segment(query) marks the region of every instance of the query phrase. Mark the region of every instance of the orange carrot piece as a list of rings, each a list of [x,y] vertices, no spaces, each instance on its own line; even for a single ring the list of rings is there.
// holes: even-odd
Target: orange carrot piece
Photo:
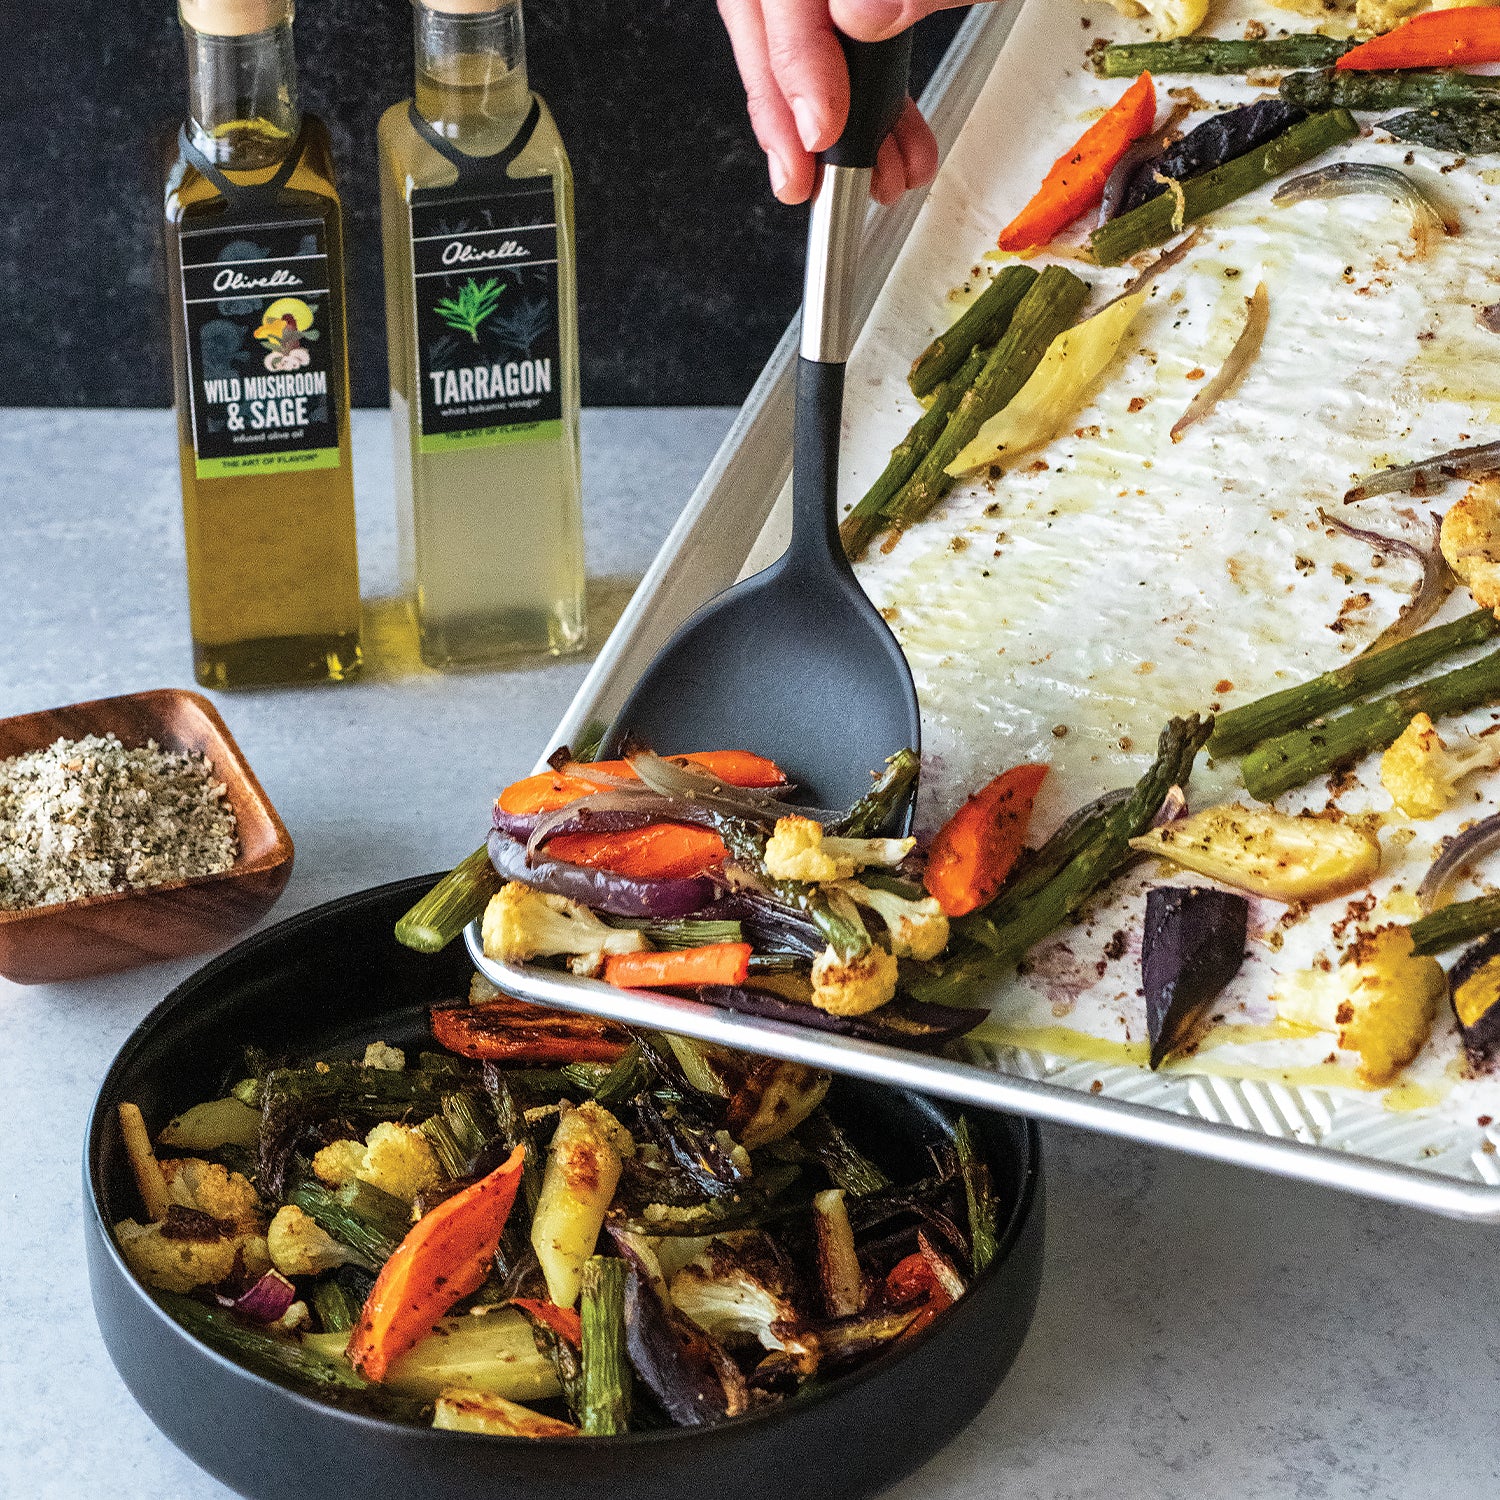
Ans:
[[[1109,175],[1131,144],[1151,130],[1157,112],[1152,75],[1144,71],[1114,105],[1087,129],[1071,149],[1055,161],[1038,191],[999,236],[999,249],[1020,252],[1046,245],[1059,231],[1101,200]]]
[[[689,878],[725,863],[729,853],[720,836],[708,829],[682,824],[660,823],[629,831],[613,833],[582,833],[559,835],[545,845],[546,858],[610,871],[638,878]]]
[[[521,815],[553,811],[608,787],[612,781],[639,779],[626,760],[585,763],[570,762],[560,771],[549,771],[526,777],[504,788],[497,805],[506,813]],[[729,750],[695,753],[680,757],[710,772],[726,784],[748,788],[766,789],[786,785],[786,778],[775,762],[750,752]]]
[[[622,988],[688,987],[702,985],[741,985],[747,980],[751,946],[746,943],[720,943],[681,950],[611,955],[606,958],[604,977],[609,984]]]
[[[536,1321],[544,1323],[560,1337],[575,1347],[581,1346],[581,1318],[579,1312],[572,1308],[562,1308],[546,1299],[510,1298],[510,1305],[514,1305]]]
[[[1487,6],[1466,6],[1456,9],[1436,10],[1413,16],[1390,31],[1348,51],[1336,60],[1335,67],[1342,70],[1404,69],[1455,66],[1500,61],[1500,12]]]
[[[900,1260],[887,1275],[884,1285],[887,1300],[898,1303],[908,1302],[923,1294],[927,1297],[913,1320],[901,1334],[901,1338],[908,1338],[918,1332],[954,1303],[954,1299],[938,1278],[928,1260],[920,1250]]]
[[[950,918],[964,915],[987,903],[998,892],[1022,850],[1035,796],[1047,773],[1046,765],[1022,765],[1002,773],[966,801],[941,829],[930,846],[924,879],[925,887]]]
[[[500,1061],[514,1067],[544,1067],[576,1062],[614,1063],[628,1048],[631,1039],[624,1029],[606,1021],[503,996],[487,1003],[434,1007],[430,1013],[433,1036],[444,1049],[473,1059]]]
[[[373,1383],[384,1379],[392,1362],[426,1336],[452,1304],[476,1290],[485,1281],[520,1182],[525,1148],[518,1146],[504,1164],[470,1187],[441,1202],[414,1225],[382,1269],[365,1302],[347,1348],[347,1356],[354,1368]]]

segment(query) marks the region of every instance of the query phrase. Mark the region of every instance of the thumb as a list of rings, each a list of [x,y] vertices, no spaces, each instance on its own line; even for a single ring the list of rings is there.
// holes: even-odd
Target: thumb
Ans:
[[[870,42],[883,40],[906,29],[922,18],[936,11],[968,4],[970,0],[830,0],[830,14],[835,26],[849,36],[857,40]]]

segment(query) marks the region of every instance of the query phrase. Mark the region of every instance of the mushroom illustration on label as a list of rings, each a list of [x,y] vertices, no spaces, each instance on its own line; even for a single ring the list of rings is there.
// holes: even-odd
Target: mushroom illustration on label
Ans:
[[[277,299],[266,308],[260,325],[252,334],[269,350],[264,359],[265,369],[272,371],[286,371],[305,367],[311,363],[311,352],[305,345],[320,338],[319,330],[312,328],[317,306],[293,297]]]

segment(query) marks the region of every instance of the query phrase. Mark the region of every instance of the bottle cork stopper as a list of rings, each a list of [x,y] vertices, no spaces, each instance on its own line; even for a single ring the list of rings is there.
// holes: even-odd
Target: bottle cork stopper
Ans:
[[[182,21],[198,34],[224,36],[240,36],[266,31],[292,18],[292,0],[179,0],[179,12]]]
[[[460,15],[472,15],[490,13],[504,9],[509,0],[417,0],[423,7],[429,10],[445,14]]]

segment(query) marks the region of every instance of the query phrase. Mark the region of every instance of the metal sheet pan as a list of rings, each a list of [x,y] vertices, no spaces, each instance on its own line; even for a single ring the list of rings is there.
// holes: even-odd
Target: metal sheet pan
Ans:
[[[647,997],[562,975],[548,978],[548,998],[562,1007],[581,1006],[629,1023],[673,1029],[700,1038],[863,1076],[880,1076],[954,1100],[1090,1129],[1460,1218],[1500,1222],[1500,1125],[1457,1132],[1417,1109],[1397,1114],[1357,1092],[1183,1073],[1162,1075],[1015,1047],[970,1045],[966,1060],[922,1056],[806,1029],[721,1012],[687,1000]],[[577,741],[590,725],[608,720],[661,642],[701,603],[778,552],[790,460],[794,326],[783,338],[717,455],[555,732],[553,745]],[[974,8],[922,100],[945,154],[966,121],[1024,6],[985,6]],[[872,211],[866,227],[858,319],[864,322],[916,219],[922,200],[910,194],[895,210]],[[483,959],[473,930],[468,937],[477,961],[496,983],[505,984],[505,967]]]

